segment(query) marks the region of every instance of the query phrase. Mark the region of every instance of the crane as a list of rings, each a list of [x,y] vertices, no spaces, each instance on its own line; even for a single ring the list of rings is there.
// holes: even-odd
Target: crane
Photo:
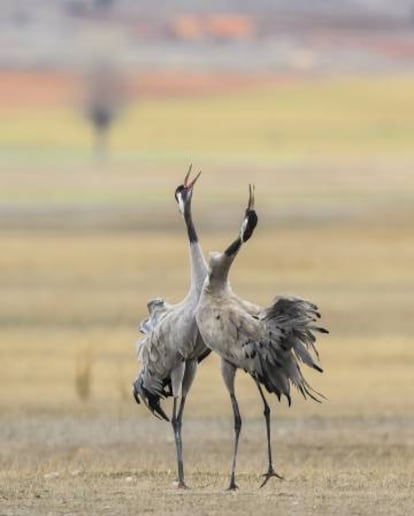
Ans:
[[[175,199],[185,222],[190,252],[190,287],[186,296],[179,304],[169,304],[159,297],[148,302],[149,317],[141,323],[140,329],[144,336],[138,344],[138,355],[143,366],[133,385],[133,393],[137,403],[143,402],[155,416],[168,421],[169,419],[160,404],[162,398],[173,396],[173,404],[171,422],[173,428],[177,457],[178,487],[185,488],[183,455],[181,434],[183,413],[186,399],[195,376],[198,362],[205,358],[209,353],[202,340],[195,321],[195,312],[207,271],[207,266],[192,218],[191,203],[194,185],[201,173],[197,174],[190,182],[191,165],[183,182],[175,191]]]
[[[291,405],[290,385],[295,386],[305,398],[309,397],[318,402],[323,396],[313,390],[301,373],[300,362],[322,373],[322,369],[318,364],[319,355],[316,348],[314,332],[329,333],[325,329],[315,324],[320,315],[315,304],[297,297],[277,297],[269,307],[264,308],[238,297],[232,290],[228,279],[230,268],[242,245],[252,236],[258,220],[254,207],[254,186],[249,184],[249,198],[239,235],[227,248],[223,253],[215,252],[209,253],[209,268],[196,313],[196,319],[201,336],[206,346],[217,353],[221,358],[221,370],[225,385],[229,393],[233,411],[234,425],[234,441],[229,490],[236,490],[235,473],[239,438],[242,422],[235,392],[235,376],[237,369],[243,369],[254,379],[263,403],[266,428],[268,465],[261,487],[272,477],[282,478],[274,469],[273,465],[270,432],[270,409],[263,391],[263,387],[270,393],[275,393],[279,400],[285,396]]]

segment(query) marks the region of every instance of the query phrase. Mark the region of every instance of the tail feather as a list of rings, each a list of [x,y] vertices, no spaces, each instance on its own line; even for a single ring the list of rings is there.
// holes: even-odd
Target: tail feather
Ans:
[[[310,326],[309,327],[310,329],[314,331],[317,331],[324,334],[329,334],[329,330],[326,329],[322,327]]]
[[[297,388],[305,398],[310,398],[320,403],[324,396],[312,388],[303,376],[299,366],[299,361],[319,372],[324,372],[318,363],[319,355],[316,346],[316,332],[327,334],[328,330],[314,324],[321,317],[316,305],[303,299],[291,297],[280,297],[264,312],[262,320],[267,323],[269,339],[268,344],[262,347],[259,352],[261,356],[260,364],[255,363],[260,380],[269,392],[274,392],[280,400],[281,395],[286,396],[290,405],[290,383]]]
[[[319,403],[321,403],[321,398],[326,399],[324,396],[311,387],[304,377],[302,373],[298,363],[290,360],[289,367],[289,376],[293,385],[298,389],[305,399],[310,398]]]
[[[309,397],[320,404],[322,402],[321,398],[324,400],[328,399],[323,395],[311,387],[309,383],[308,383],[304,378],[300,389],[305,399]]]

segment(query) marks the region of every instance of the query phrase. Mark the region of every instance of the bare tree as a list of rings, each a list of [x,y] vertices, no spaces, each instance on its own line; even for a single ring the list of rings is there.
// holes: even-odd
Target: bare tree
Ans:
[[[109,134],[114,121],[117,117],[122,109],[125,105],[127,96],[126,85],[123,77],[119,70],[113,65],[106,63],[101,63],[91,68],[86,77],[86,86],[85,107],[86,115],[91,124],[93,131],[93,143],[95,155],[98,160],[102,161],[107,157],[109,150]]]

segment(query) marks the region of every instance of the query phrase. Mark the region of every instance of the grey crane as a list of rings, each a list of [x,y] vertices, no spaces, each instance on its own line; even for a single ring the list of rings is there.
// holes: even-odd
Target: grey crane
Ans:
[[[148,303],[149,318],[141,323],[140,329],[144,336],[139,343],[139,357],[143,367],[133,385],[133,393],[137,403],[143,402],[154,415],[167,421],[169,420],[160,404],[160,400],[173,395],[173,404],[171,421],[173,429],[177,456],[178,487],[185,488],[181,430],[183,414],[186,398],[196,373],[197,364],[211,352],[205,346],[200,336],[195,320],[195,312],[207,271],[207,265],[198,238],[192,218],[191,205],[193,187],[200,173],[191,181],[189,181],[191,166],[183,182],[175,191],[175,198],[186,225],[190,252],[190,287],[186,296],[180,303],[172,305],[167,303],[161,298],[156,298]]]
[[[313,390],[302,375],[299,361],[322,373],[317,361],[319,357],[315,344],[314,332],[328,332],[315,324],[320,315],[316,305],[306,300],[294,297],[277,297],[271,306],[264,308],[244,300],[233,293],[228,278],[231,266],[241,247],[251,236],[257,224],[258,219],[254,208],[254,187],[249,185],[249,200],[239,235],[223,253],[214,252],[209,254],[209,268],[196,313],[196,320],[202,337],[207,347],[221,355],[221,369],[223,378],[231,399],[234,419],[234,445],[229,490],[236,490],[235,474],[239,437],[242,423],[238,404],[235,394],[235,374],[237,369],[242,369],[252,377],[256,384],[263,402],[266,427],[268,466],[261,487],[272,477],[282,478],[273,468],[270,429],[270,409],[263,392],[262,385],[270,393],[275,393],[279,400],[285,396],[291,405],[290,385],[295,386],[305,398],[309,397],[317,401],[322,395]]]

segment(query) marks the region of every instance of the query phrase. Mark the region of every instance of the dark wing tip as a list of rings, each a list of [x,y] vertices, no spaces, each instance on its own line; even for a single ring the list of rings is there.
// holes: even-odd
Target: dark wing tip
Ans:
[[[137,404],[140,404],[141,403],[139,397],[135,391],[133,391],[133,395],[135,400]]]
[[[141,402],[139,395],[139,394],[136,383],[138,382],[135,382],[132,384],[133,388],[132,390],[133,396],[137,404],[140,404]]]
[[[168,422],[169,422],[169,419],[165,413],[160,406],[156,407],[149,405],[149,408],[154,417],[155,417],[160,420],[164,420]]]
[[[140,405],[141,399],[142,399],[147,407],[156,418],[162,419],[168,422],[169,420],[168,416],[165,413],[160,405],[160,395],[153,394],[144,387],[141,378],[138,378],[133,385],[133,395],[136,402]]]

